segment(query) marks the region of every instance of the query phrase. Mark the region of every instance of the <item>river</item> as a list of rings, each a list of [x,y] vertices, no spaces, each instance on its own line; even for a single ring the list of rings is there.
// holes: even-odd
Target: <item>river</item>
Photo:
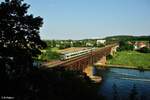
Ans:
[[[137,100],[150,100],[150,71],[147,71],[141,72],[137,70],[131,69],[125,69],[115,68],[111,68],[107,70],[104,70],[96,69],[96,75],[99,75],[103,77],[103,80],[99,87],[99,94],[103,94],[101,95],[106,96],[107,100],[126,100],[130,99],[137,98]]]

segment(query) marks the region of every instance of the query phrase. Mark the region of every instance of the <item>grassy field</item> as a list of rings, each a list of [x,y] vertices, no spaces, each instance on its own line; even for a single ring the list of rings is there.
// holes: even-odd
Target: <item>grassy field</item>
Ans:
[[[120,51],[122,52],[117,52],[112,59],[108,60],[108,64],[113,65],[117,65],[130,66],[141,67],[146,68],[150,68],[150,53],[141,53],[134,51]]]

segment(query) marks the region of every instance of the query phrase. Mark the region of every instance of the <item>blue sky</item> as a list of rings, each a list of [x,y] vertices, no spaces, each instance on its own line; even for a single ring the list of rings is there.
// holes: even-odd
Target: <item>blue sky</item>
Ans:
[[[101,37],[116,35],[150,35],[150,0],[23,0],[32,6],[30,8],[28,13],[32,13],[36,16],[40,16],[44,18],[44,24],[42,28],[41,29],[40,35],[42,39],[79,39]]]

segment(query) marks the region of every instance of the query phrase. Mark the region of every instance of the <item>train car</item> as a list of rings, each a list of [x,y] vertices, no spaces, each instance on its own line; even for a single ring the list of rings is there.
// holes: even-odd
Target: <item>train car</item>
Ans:
[[[89,49],[85,49],[78,51],[74,52],[64,53],[60,55],[60,60],[66,60],[77,57],[83,55],[87,54],[96,49],[94,48],[87,48]]]

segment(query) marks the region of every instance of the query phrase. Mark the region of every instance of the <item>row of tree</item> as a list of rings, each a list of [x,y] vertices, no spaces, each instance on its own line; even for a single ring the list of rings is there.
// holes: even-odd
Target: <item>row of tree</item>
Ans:
[[[128,41],[119,41],[119,48],[117,48],[117,52],[118,51],[130,50],[134,50],[134,46],[133,45],[128,43]]]
[[[116,36],[111,36],[104,38],[108,41],[150,41],[150,36],[135,36],[123,35],[120,35]]]
[[[46,44],[47,42],[48,47],[59,47],[57,48],[62,49],[72,47],[101,47],[105,45],[101,43],[97,43],[97,40],[89,39],[85,39],[87,40],[45,40]]]
[[[135,42],[130,43],[127,41],[119,41],[119,48],[116,49],[119,51],[125,51],[132,50],[130,51],[135,50],[134,44]],[[137,51],[143,53],[150,53],[150,48],[148,47],[143,47],[136,50]],[[149,44],[150,46],[150,43],[148,43]]]

